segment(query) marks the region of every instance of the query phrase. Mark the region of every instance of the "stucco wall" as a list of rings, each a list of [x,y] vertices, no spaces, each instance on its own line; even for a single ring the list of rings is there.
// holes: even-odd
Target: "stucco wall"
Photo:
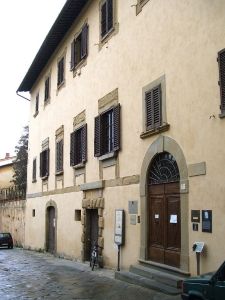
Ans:
[[[14,244],[15,246],[19,246],[20,247],[24,246],[24,242],[25,220],[25,214],[26,200],[10,201],[5,200],[3,201],[4,200],[0,201],[0,231],[3,232],[10,232],[13,238]]]
[[[14,172],[13,170],[13,166],[11,165],[7,166],[1,166],[0,169],[0,189],[5,188],[7,188],[13,185],[12,181],[11,183],[13,176]]]
[[[118,101],[121,105],[121,138],[122,144],[117,163],[117,175],[113,166],[104,169],[102,179],[113,179],[140,174],[143,160],[150,145],[156,140],[157,136],[141,139],[142,127],[142,88],[165,74],[166,86],[166,114],[170,129],[163,134],[172,138],[181,146],[187,165],[206,161],[206,175],[189,177],[188,215],[189,236],[186,237],[189,250],[191,272],[195,273],[195,256],[192,250],[193,242],[199,240],[206,242],[207,252],[202,261],[202,271],[213,270],[223,258],[225,245],[220,245],[215,254],[214,246],[216,242],[223,240],[224,228],[220,221],[225,210],[223,196],[225,191],[224,182],[225,172],[224,165],[225,146],[223,137],[225,120],[218,117],[220,100],[218,82],[217,52],[225,47],[225,37],[224,32],[225,20],[224,13],[225,1],[195,0],[182,1],[178,0],[152,0],[147,2],[137,17],[133,1],[127,1],[117,1],[117,12],[118,32],[100,50],[98,45],[99,41],[99,1],[91,1],[55,53],[31,91],[29,156],[28,175],[28,193],[32,198],[28,199],[26,238],[26,244],[36,248],[44,247],[44,222],[46,197],[39,198],[42,188],[42,181],[37,175],[37,182],[32,184],[32,159],[37,156],[38,167],[42,141],[49,136],[50,158],[50,175],[48,181],[48,192],[58,205],[59,220],[57,224],[58,250],[79,257],[80,245],[76,244],[81,230],[80,225],[73,223],[71,213],[76,205],[81,206],[82,193],[73,201],[73,193],[55,195],[55,131],[64,124],[64,188],[74,186],[74,170],[69,165],[70,143],[70,134],[73,130],[73,118],[86,109],[86,121],[88,125],[88,160],[86,164],[85,175],[80,183],[96,182],[100,179],[99,162],[94,156],[94,117],[98,115],[98,100],[118,87]],[[105,208],[104,212],[107,216],[104,229],[105,243],[105,256],[108,264],[114,265],[116,260],[113,240],[114,220],[113,216],[115,208],[126,208],[128,199],[133,197],[139,201],[138,186],[130,184],[126,187],[104,187]],[[85,66],[80,69],[80,75],[73,76],[69,69],[70,55],[70,45],[75,33],[79,31],[86,19],[89,25],[89,52]],[[127,238],[122,257],[122,263],[126,266],[137,261],[139,254],[140,239],[139,234],[139,224],[130,226],[127,224],[126,234]],[[193,209],[213,209],[213,234],[201,233],[201,224],[198,232],[193,232],[189,213]],[[65,85],[57,91],[57,58],[66,51]],[[51,94],[50,103],[44,107],[44,77],[51,71]],[[40,96],[39,114],[34,118],[35,98],[38,91]],[[63,233],[67,228],[75,234],[71,241],[64,240]],[[33,220],[30,216],[31,209],[36,207],[39,218]]]

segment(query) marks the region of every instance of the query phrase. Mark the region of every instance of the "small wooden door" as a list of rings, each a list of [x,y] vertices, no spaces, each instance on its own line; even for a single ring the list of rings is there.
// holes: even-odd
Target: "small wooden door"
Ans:
[[[98,210],[96,209],[87,209],[86,212],[86,230],[85,249],[85,260],[90,260],[91,251],[95,243],[98,243]]]
[[[51,253],[54,253],[55,251],[55,227],[56,223],[55,216],[55,208],[53,206],[49,206],[47,210],[47,251]]]
[[[180,257],[181,239],[180,216],[180,206],[179,183],[172,183],[152,185],[149,188],[149,259],[154,261],[176,267],[180,267]]]

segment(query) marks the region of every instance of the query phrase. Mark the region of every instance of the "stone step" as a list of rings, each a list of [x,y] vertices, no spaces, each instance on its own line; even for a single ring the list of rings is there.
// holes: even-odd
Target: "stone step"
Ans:
[[[149,279],[153,279],[162,283],[179,289],[183,280],[185,277],[178,274],[169,273],[164,270],[157,269],[148,267],[141,265],[131,265],[130,268],[130,272],[144,277]]]
[[[163,283],[157,280],[144,277],[131,272],[125,271],[116,271],[115,274],[115,278],[132,284],[138,285],[143,287],[161,292],[165,294],[172,295],[177,295],[181,293],[181,290]]]

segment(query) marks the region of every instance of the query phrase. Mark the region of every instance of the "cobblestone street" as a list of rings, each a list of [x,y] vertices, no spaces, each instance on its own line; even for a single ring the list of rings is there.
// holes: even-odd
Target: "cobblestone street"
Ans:
[[[88,265],[54,257],[54,256],[44,253],[40,253],[19,249],[7,250],[9,249],[0,249],[0,299],[61,299],[65,300],[76,299],[105,299],[130,299],[128,300],[136,299],[140,300],[144,299],[153,300],[179,300],[179,296],[174,297],[168,296],[133,285],[118,281],[114,279],[114,271],[105,269],[98,269],[91,271]]]

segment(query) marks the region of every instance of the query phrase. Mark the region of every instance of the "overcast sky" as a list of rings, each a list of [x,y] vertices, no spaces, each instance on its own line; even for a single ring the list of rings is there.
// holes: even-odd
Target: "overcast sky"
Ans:
[[[13,154],[16,145],[23,131],[23,127],[28,124],[29,116],[29,102],[17,96],[16,91],[24,77],[33,60],[43,41],[51,27],[66,1],[67,0],[13,0],[11,1],[1,1],[0,8],[0,34],[1,38],[0,57],[1,64],[0,73],[0,151],[0,158],[4,157],[6,152]]]

